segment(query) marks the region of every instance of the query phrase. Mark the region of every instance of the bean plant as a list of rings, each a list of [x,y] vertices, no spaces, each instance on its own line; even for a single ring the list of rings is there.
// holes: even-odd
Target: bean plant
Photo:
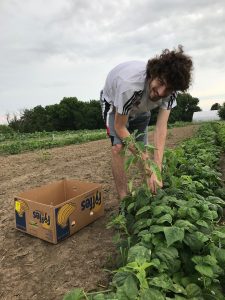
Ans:
[[[82,289],[74,290],[65,296],[64,300],[90,299],[97,300],[110,299],[127,300],[131,299],[150,300],[186,300],[220,300],[225,299],[225,228],[223,224],[223,208],[225,207],[224,188],[217,166],[222,147],[218,145],[218,129],[216,133],[212,125],[206,124],[201,127],[197,135],[193,138],[188,140],[174,150],[167,150],[164,156],[163,170],[162,174],[164,185],[163,189],[159,189],[156,195],[152,194],[145,182],[145,175],[142,167],[141,153],[147,150],[151,154],[155,150],[151,145],[147,148],[140,144],[135,144],[136,155],[130,154],[127,159],[126,166],[127,171],[135,165],[144,181],[138,181],[138,187],[135,183],[137,171],[133,172],[135,176],[131,179],[129,195],[123,199],[121,213],[110,221],[107,227],[114,227],[116,232],[116,242],[120,258],[118,269],[112,272],[112,280],[107,290],[91,293],[85,293]],[[160,179],[160,172],[150,158],[147,163]],[[127,142],[127,147],[136,143],[131,139]]]

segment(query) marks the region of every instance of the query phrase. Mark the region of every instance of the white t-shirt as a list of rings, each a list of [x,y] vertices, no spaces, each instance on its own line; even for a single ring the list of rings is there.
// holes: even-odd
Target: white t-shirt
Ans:
[[[114,106],[119,114],[128,115],[132,117],[140,113],[150,111],[155,108],[158,107],[165,109],[171,109],[176,106],[176,101],[177,93],[173,92],[172,94],[165,98],[163,98],[156,102],[151,101],[148,96],[146,90],[145,86],[146,72],[146,63],[141,61],[130,61],[118,65],[110,71],[106,79],[105,85],[103,91],[102,98],[106,100],[110,104]]]

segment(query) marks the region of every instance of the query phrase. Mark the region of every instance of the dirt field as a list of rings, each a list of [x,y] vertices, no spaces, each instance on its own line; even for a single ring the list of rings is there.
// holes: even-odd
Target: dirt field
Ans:
[[[26,300],[41,299],[54,300],[62,300],[64,294],[75,287],[81,287],[86,290],[99,289],[103,285],[107,285],[108,279],[108,273],[102,270],[113,261],[115,250],[112,240],[113,232],[104,228],[109,219],[111,212],[117,210],[118,202],[111,173],[110,150],[110,140],[102,140],[79,145],[70,146],[49,150],[50,156],[45,160],[40,152],[35,152],[5,157],[0,157],[0,201],[1,207],[0,216],[0,299],[9,300],[17,299]],[[53,245],[18,231],[14,229],[14,216],[13,197],[21,191],[48,183],[65,177],[96,182],[103,185],[106,215],[103,217],[57,245]],[[169,130],[167,142],[167,147],[173,147],[183,140],[191,136],[197,130],[197,126],[188,126],[190,127],[177,128]],[[150,133],[150,143],[153,137]]]

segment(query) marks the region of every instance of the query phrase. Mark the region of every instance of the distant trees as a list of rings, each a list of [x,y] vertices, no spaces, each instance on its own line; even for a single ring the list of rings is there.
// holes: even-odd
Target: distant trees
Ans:
[[[21,114],[20,119],[16,116],[11,120],[8,121],[10,127],[16,131],[23,132],[48,131],[80,130],[81,129],[99,129],[105,127],[102,117],[101,107],[99,101],[95,100],[91,100],[88,102],[79,101],[76,97],[64,97],[59,104],[50,105],[43,107],[39,105],[31,109],[25,109]],[[191,121],[194,112],[202,110],[198,107],[199,99],[193,97],[187,93],[179,93],[177,99],[177,105],[171,112],[169,122],[173,123],[176,121]],[[157,117],[157,109],[152,111],[152,114],[150,124],[155,124]]]
[[[225,101],[220,107],[218,111],[218,113],[219,117],[223,120],[225,120]]]
[[[211,107],[210,111],[211,110],[219,110],[221,106],[219,103],[214,103]]]
[[[8,122],[10,127],[17,131],[23,132],[48,131],[80,130],[81,129],[93,129],[104,128],[104,123],[102,119],[101,109],[99,101],[93,100],[86,102],[80,101],[75,97],[64,97],[59,104],[49,105],[43,108],[41,105],[37,106],[32,109],[25,109],[22,114],[20,118],[14,117],[14,119]]]
[[[193,113],[199,111],[201,111],[201,109],[198,105],[199,103],[199,99],[191,96],[189,93],[179,93],[177,99],[177,105],[173,110],[172,108],[170,119],[171,122],[180,121],[184,121],[188,122],[192,121]]]
[[[188,122],[192,121],[193,113],[197,111],[201,111],[200,107],[198,106],[199,102],[199,99],[191,96],[189,93],[178,93],[177,100],[177,106],[171,110],[171,113],[169,119],[169,123],[173,123],[177,121],[181,121]],[[158,109],[156,109],[151,112],[152,113],[150,123],[151,125],[155,123],[157,119]]]

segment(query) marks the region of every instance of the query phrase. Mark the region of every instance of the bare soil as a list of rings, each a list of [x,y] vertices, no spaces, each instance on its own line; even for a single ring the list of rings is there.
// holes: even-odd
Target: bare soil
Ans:
[[[9,300],[32,300],[37,299],[62,300],[65,293],[76,287],[84,288],[89,291],[107,286],[110,274],[103,269],[113,264],[116,250],[112,241],[113,231],[105,228],[112,212],[116,212],[118,207],[118,200],[111,173],[110,140],[100,140],[79,145],[75,145],[48,150],[49,155],[39,151],[11,156],[0,157],[0,254],[0,299]],[[36,187],[65,177],[101,183],[103,187],[105,207],[105,216],[79,231],[79,232],[58,244],[54,245],[18,231],[14,227],[14,196],[27,189]],[[170,129],[168,133],[167,147],[172,148],[185,139],[190,138],[199,126],[194,125],[186,127]],[[151,132],[149,138],[151,143],[153,136]]]

